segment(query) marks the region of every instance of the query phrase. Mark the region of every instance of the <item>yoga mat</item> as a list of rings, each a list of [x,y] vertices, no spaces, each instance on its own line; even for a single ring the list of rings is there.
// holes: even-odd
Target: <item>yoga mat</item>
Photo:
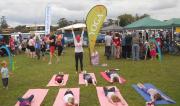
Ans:
[[[98,97],[100,104],[100,106],[128,106],[127,102],[125,100],[122,96],[120,92],[117,88],[118,87],[112,86],[108,86],[111,87],[115,87],[115,91],[117,92],[115,92],[121,100],[122,101],[116,104],[118,105],[115,105],[109,102],[108,98],[105,96],[104,92],[103,87],[96,87]]]
[[[85,82],[83,78],[83,74],[79,74],[79,84],[85,84]],[[87,73],[91,75],[94,80],[95,78],[95,80],[97,83],[96,78],[94,73],[93,73]]]
[[[48,90],[49,89],[29,89],[23,96],[23,98],[26,98],[30,96],[30,95],[34,95],[34,97],[31,103],[31,106],[40,106],[44,99],[47,94]],[[19,101],[18,101],[15,106],[19,106]]]
[[[139,88],[138,87],[137,85],[133,84],[132,87],[144,98],[146,102],[150,101],[151,100],[150,95],[144,92],[144,91]],[[151,84],[147,83],[146,83],[143,85],[147,88],[153,88],[157,90],[161,95],[163,95],[173,101],[172,99],[171,99],[159,90],[157,88]],[[165,100],[159,100],[154,103],[156,104],[174,104]],[[174,103],[176,103],[175,100]]]
[[[53,76],[47,85],[48,87],[51,86],[58,86],[60,85],[56,83],[55,79],[56,75],[53,75]],[[67,74],[65,74],[63,78],[64,80],[64,84],[62,85],[59,86],[65,86],[68,80],[69,75]]]
[[[106,80],[109,82],[110,82],[110,78],[107,76],[105,72],[100,72],[101,76]],[[123,84],[126,82],[125,77],[124,79],[121,75],[120,78],[120,82],[118,83]]]
[[[67,90],[67,88],[61,88],[59,91],[54,103],[53,106],[65,106],[65,103],[63,98],[65,93]],[[75,99],[75,101],[77,101],[79,105],[79,102],[80,96],[79,98],[80,94],[80,88],[71,88],[69,89],[73,92]]]

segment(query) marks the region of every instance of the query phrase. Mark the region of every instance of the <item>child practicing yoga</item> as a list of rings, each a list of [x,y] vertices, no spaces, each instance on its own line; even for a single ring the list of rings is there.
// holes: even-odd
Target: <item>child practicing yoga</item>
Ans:
[[[26,98],[19,97],[18,99],[19,103],[20,101],[19,106],[31,106],[31,103],[34,97],[34,95],[32,95]]]
[[[154,106],[154,103],[158,100],[162,100],[163,99],[169,102],[170,102],[174,103],[175,102],[162,95],[155,89],[153,88],[146,88],[142,83],[138,83],[137,86],[146,93],[150,95],[151,101],[150,101],[145,104],[152,106]]]
[[[73,92],[69,89],[65,92],[65,93],[63,98],[66,105],[67,106],[78,106],[78,104],[75,99]]]
[[[110,78],[110,82],[112,83],[115,82],[119,82],[122,81],[118,79],[120,79],[120,77],[116,71],[114,70],[105,70],[106,75]]]
[[[115,94],[116,90],[115,92],[115,87],[107,88],[108,87],[103,87],[104,93],[107,98],[108,98],[109,102],[115,105],[120,102],[124,105],[124,103],[122,103],[121,99]]]
[[[96,85],[96,82],[94,78],[89,74],[85,71],[81,72],[83,73],[83,78],[85,82],[85,83],[87,87],[89,83],[94,84],[92,85]]]
[[[58,85],[63,85],[64,83],[64,78],[63,80],[64,75],[63,72],[60,72],[56,75],[55,80]]]

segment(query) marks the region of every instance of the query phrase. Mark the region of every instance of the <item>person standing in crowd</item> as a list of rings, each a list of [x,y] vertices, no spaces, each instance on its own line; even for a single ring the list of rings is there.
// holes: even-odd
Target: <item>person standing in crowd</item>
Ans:
[[[30,57],[33,58],[35,57],[35,49],[34,45],[35,47],[35,42],[32,35],[31,37],[30,35],[30,38],[28,42],[29,47],[30,51]]]
[[[9,46],[12,54],[14,57],[15,53],[15,42],[13,37],[11,35],[9,41]]]
[[[45,56],[46,48],[46,43],[44,38],[43,38],[41,43],[41,47],[42,59],[45,60]]]
[[[27,48],[26,46],[26,51],[27,57],[30,57],[30,50],[29,41],[29,37],[26,42]]]
[[[120,58],[120,54],[121,50],[120,52],[121,47],[119,46],[121,46],[120,37],[119,33],[115,33],[114,44],[116,49],[115,58],[118,59]]]
[[[125,52],[126,58],[125,56],[126,59],[130,59],[131,55],[131,51],[132,41],[132,37],[130,33],[128,33],[128,34],[125,38]]]
[[[78,70],[78,61],[80,61],[81,73],[83,70],[83,51],[84,53],[83,48],[83,42],[84,28],[83,29],[81,35],[82,36],[78,35],[76,36],[72,27],[72,32],[74,41],[75,49],[75,59],[76,71],[77,74]]]
[[[111,57],[114,58],[116,57],[116,52],[115,41],[115,37],[116,37],[114,32],[112,33],[111,31],[110,35],[111,33],[112,39],[111,52]]]
[[[126,46],[125,48],[126,42],[125,41],[126,33],[123,33],[122,36],[122,43],[121,41],[122,49],[122,57],[125,58],[126,58],[126,51],[125,53]]]
[[[35,43],[35,48],[36,54],[38,61],[40,58],[41,47],[41,43],[39,37],[37,35]]]
[[[58,59],[55,53],[55,48],[56,38],[54,34],[53,34],[49,37],[49,41],[47,42],[49,42],[50,50],[50,59],[48,64],[52,64],[52,59],[54,55],[57,59],[57,63],[58,61]]]
[[[106,54],[108,61],[110,59],[111,51],[112,38],[109,32],[107,32],[105,38],[105,56]]]
[[[62,45],[62,39],[63,35],[62,34],[58,34],[56,37],[56,46],[58,49],[58,61],[59,63],[59,59],[62,53],[63,48]]]
[[[22,50],[24,52],[25,52],[27,47],[26,42],[26,40],[23,40],[21,44]]]
[[[134,32],[135,33],[132,33],[133,38],[132,39],[132,58],[135,62],[135,60],[139,60],[139,53],[140,49],[139,44],[140,39],[139,38],[139,34]]]

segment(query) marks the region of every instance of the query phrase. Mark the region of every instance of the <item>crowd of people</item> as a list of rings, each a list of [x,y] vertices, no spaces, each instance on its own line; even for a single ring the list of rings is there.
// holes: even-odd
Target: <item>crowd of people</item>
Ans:
[[[64,39],[63,34],[59,34],[55,35],[55,34],[44,36],[41,37],[40,35],[33,34],[27,39],[21,39],[20,35],[17,39],[16,39],[11,36],[10,35],[9,44],[10,51],[13,57],[14,56],[22,52],[24,52],[31,58],[36,58],[36,56],[38,60],[42,57],[43,61],[45,59],[45,55],[46,51],[50,51],[50,57],[49,64],[52,64],[52,58],[54,55],[57,59],[57,62],[59,62],[59,57],[62,53],[64,46]],[[56,47],[58,51],[58,56],[56,56],[54,52]]]
[[[118,32],[107,32],[105,38],[105,56],[107,56],[107,59],[114,58],[118,59],[123,58],[129,59],[131,58],[134,60],[146,59],[146,57],[153,59],[159,56],[157,55],[160,54],[158,50],[158,46],[160,49],[160,51],[166,51],[164,50],[169,48],[167,48],[167,44],[170,44],[172,40],[172,35],[170,31],[129,31],[127,32],[120,33]]]

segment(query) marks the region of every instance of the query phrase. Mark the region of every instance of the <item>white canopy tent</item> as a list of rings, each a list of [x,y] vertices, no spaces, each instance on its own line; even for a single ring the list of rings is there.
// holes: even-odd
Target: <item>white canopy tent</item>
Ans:
[[[73,29],[78,28],[85,28],[86,26],[86,24],[80,23],[71,25],[61,28],[57,29],[60,30],[71,30],[71,28],[75,28]]]

